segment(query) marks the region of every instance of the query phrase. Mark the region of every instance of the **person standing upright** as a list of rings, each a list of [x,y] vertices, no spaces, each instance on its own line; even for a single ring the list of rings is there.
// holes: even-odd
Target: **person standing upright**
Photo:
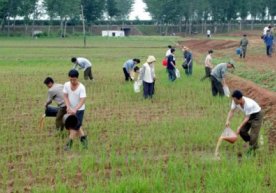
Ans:
[[[212,60],[212,58],[213,50],[209,50],[207,55],[205,59],[205,75],[202,79],[201,77],[201,81],[205,80],[206,78],[210,78],[210,74],[213,67]]]
[[[241,38],[240,43],[241,51],[240,58],[245,58],[247,49],[248,41],[247,36],[248,35],[244,34],[242,40]]]
[[[73,69],[68,72],[69,82],[64,83],[64,90],[63,88],[64,98],[64,102],[65,100],[67,114],[71,115],[75,115],[77,117],[78,123],[75,128],[67,128],[65,129],[69,129],[70,135],[69,134],[69,139],[65,147],[65,150],[70,150],[72,146],[74,137],[80,137],[80,141],[82,144],[84,149],[87,149],[88,144],[87,140],[87,136],[84,133],[82,126],[85,108],[86,90],[84,85],[78,81],[79,74],[77,70]]]
[[[168,76],[170,81],[174,81],[176,79],[176,75],[175,70],[176,61],[174,53],[175,53],[175,49],[172,48],[170,52],[172,53],[168,56],[168,62],[167,66]]]
[[[154,63],[156,60],[154,56],[148,56],[146,63],[144,63],[140,71],[139,77],[140,78],[138,79],[143,81],[143,94],[145,99],[150,98],[150,99],[152,98],[154,93],[155,79],[156,79],[154,67]]]
[[[192,53],[189,48],[184,46],[182,50],[183,50],[183,53],[184,61],[183,65],[182,65],[185,71],[185,74],[188,76],[192,75],[193,65],[193,60]]]
[[[126,61],[123,65],[123,70],[125,78],[125,82],[126,81],[132,80],[131,74],[134,70],[135,66],[140,63],[140,59],[133,58],[135,59],[130,59]]]
[[[212,69],[211,74],[211,87],[212,95],[215,96],[218,94],[221,96],[223,96],[225,95],[223,87],[226,87],[227,85],[225,79],[225,75],[229,68],[234,68],[234,62],[230,61],[227,63],[223,63],[219,64]]]
[[[81,57],[72,57],[71,60],[72,63],[74,63],[73,69],[77,69],[78,66],[79,69],[83,69],[84,73],[84,79],[87,80],[88,80],[88,78],[91,80],[93,80],[92,69],[92,64],[88,59]]]
[[[274,38],[270,30],[268,30],[266,35],[265,35],[263,39],[266,45],[266,52],[267,56],[271,57],[272,55],[272,50],[274,42]]]
[[[171,45],[168,45],[168,50],[166,52],[165,57],[167,58],[171,55],[171,51],[172,47]]]

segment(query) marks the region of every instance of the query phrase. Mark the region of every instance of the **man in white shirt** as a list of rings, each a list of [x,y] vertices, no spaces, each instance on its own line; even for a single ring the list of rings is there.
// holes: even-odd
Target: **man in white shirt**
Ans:
[[[247,152],[247,155],[252,155],[250,154],[254,153],[258,146],[258,138],[262,122],[263,114],[262,116],[261,108],[254,100],[247,97],[243,96],[242,92],[238,90],[235,90],[232,94],[232,98],[233,100],[231,106],[231,108],[228,114],[226,122],[226,127],[230,127],[230,121],[233,116],[236,109],[238,109],[242,111],[245,115],[244,119],[240,125],[237,129],[237,134],[240,134],[244,141],[249,143],[250,146]],[[249,131],[250,129],[250,134],[248,133]]]
[[[211,36],[211,30],[208,29],[207,32],[207,38],[210,38]]]
[[[201,81],[205,80],[206,78],[210,78],[212,67],[213,69],[212,58],[213,50],[209,50],[207,55],[205,59],[205,75],[202,79],[201,77]]]
[[[79,136],[84,149],[87,149],[88,142],[87,141],[87,137],[84,133],[83,129],[82,128],[82,124],[85,108],[86,90],[83,84],[78,81],[78,78],[79,74],[77,70],[73,69],[71,70],[70,70],[68,74],[69,78],[70,81],[65,83],[63,91],[64,95],[64,99],[66,106],[67,110],[67,114],[68,114],[77,118],[77,123],[74,127],[68,126],[67,125],[66,120],[65,122],[65,126],[70,132],[69,139],[65,147],[65,150],[70,150],[72,146],[73,142],[73,139],[77,136]]]
[[[165,55],[167,59],[171,54],[172,45],[171,47],[171,45],[168,45],[168,50],[166,51],[166,55]]]
[[[89,77],[90,80],[93,80],[92,71],[92,66],[91,62],[87,59],[82,57],[73,57],[72,59],[71,57],[71,62],[74,63],[73,69],[77,69],[77,67],[84,70],[84,78],[86,81]]]
[[[54,108],[52,107],[48,106],[53,102],[51,101],[55,101],[57,103],[58,107],[59,108],[55,108],[54,107],[55,111],[54,113],[56,118],[55,125],[56,123],[56,129],[61,131],[64,129],[64,125],[62,119],[64,115],[65,113],[66,115],[66,108],[65,103],[63,97],[63,85],[61,84],[55,83],[53,79],[51,77],[47,77],[44,81],[44,84],[49,88],[48,91],[48,96],[45,105],[45,115],[48,116],[47,113],[51,114],[51,112],[50,111]]]

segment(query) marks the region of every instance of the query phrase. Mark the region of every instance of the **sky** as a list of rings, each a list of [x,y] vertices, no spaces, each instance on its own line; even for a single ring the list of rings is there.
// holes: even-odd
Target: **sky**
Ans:
[[[133,6],[132,12],[130,13],[129,18],[131,20],[135,20],[137,16],[139,19],[140,20],[150,20],[151,18],[150,14],[147,12],[145,12],[146,4],[142,1],[144,0],[135,0],[135,2]]]
[[[132,10],[134,10],[130,13],[129,18],[131,20],[136,20],[137,16],[139,19],[140,20],[151,20],[151,17],[149,13],[147,12],[145,12],[146,4],[142,1],[144,0],[134,0],[135,3],[134,4]],[[42,0],[39,0],[39,4],[42,4]],[[46,18],[44,15],[42,18]]]

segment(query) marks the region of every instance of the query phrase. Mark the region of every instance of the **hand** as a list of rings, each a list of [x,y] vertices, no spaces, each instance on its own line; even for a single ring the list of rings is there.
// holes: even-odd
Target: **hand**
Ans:
[[[236,132],[237,135],[241,134],[240,133],[240,129],[238,128]]]
[[[226,127],[230,127],[230,122],[228,121],[226,121],[225,125]]]

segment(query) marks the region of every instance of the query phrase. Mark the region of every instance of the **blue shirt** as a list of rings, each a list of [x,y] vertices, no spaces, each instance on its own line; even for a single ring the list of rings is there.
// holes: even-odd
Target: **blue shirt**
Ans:
[[[125,68],[126,69],[129,74],[131,70],[134,69],[134,68],[136,64],[131,58],[130,60],[128,60],[123,64],[123,68]]]
[[[272,35],[265,35],[264,40],[264,41],[267,46],[272,46],[273,44],[273,39],[274,39]]]
[[[168,61],[167,65],[167,69],[174,69],[175,67],[174,68],[175,64],[175,59],[174,55],[170,54],[168,57],[167,61]],[[173,66],[172,64],[173,62]]]

